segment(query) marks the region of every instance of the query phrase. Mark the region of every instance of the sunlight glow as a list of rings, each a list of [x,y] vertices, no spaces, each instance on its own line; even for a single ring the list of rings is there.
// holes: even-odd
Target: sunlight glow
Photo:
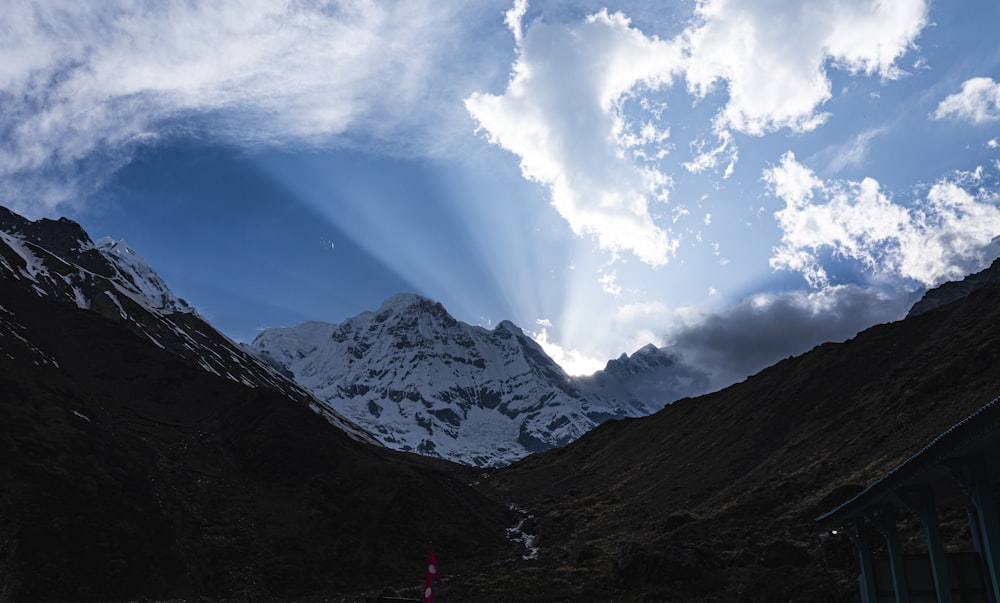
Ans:
[[[568,374],[572,376],[583,376],[590,375],[604,368],[607,361],[597,358],[587,356],[576,349],[565,349],[556,343],[549,340],[548,328],[543,327],[540,331],[528,333],[556,363]]]

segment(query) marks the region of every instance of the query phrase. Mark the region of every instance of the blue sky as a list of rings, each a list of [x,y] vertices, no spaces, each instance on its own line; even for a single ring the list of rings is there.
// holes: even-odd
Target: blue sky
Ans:
[[[489,327],[508,318],[530,333],[571,373],[587,373],[648,343],[670,345],[726,383],[827,340],[843,340],[870,325],[900,318],[925,288],[980,270],[1000,254],[992,239],[1000,234],[1000,45],[996,41],[1000,4],[995,2],[714,0],[658,2],[623,1],[381,2],[247,1],[222,3],[53,2],[6,2],[0,17],[0,202],[30,217],[66,215],[81,222],[92,236],[124,239],[213,324],[237,340],[250,341],[259,330],[314,319],[339,322],[406,290],[439,300],[460,320]]]

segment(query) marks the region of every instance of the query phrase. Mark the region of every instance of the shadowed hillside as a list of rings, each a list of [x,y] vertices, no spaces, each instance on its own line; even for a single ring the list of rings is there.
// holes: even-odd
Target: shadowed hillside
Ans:
[[[432,545],[451,567],[486,563],[506,547],[507,509],[471,491],[466,468],[355,442],[304,405],[265,388],[253,389],[210,374],[94,313],[41,297],[7,283],[0,283],[0,351],[0,482],[0,601],[197,597],[238,600],[288,600],[309,594],[358,593],[387,586],[421,584],[427,548]]]
[[[962,300],[905,321],[873,327],[842,344],[825,344],[715,394],[680,401],[651,417],[607,423],[565,448],[527,458],[489,479],[488,487],[499,496],[512,498],[537,517],[534,526],[544,552],[537,568],[514,568],[503,578],[477,578],[497,590],[528,588],[520,600],[580,600],[585,594],[602,599],[629,596],[641,600],[853,600],[857,598],[856,570],[849,541],[821,536],[812,518],[842,502],[1000,392],[1000,287],[991,284]]]
[[[1000,392],[1000,285],[984,284],[966,297],[893,324],[874,326],[846,343],[823,345],[712,395],[678,401],[650,417],[607,422],[566,447],[539,454],[487,476],[475,468],[386,450],[335,413],[317,414],[318,402],[220,335],[195,315],[149,304],[127,272],[96,257],[83,232],[67,221],[30,223],[12,218],[15,234],[0,233],[0,553],[0,602],[159,599],[225,601],[362,601],[382,592],[418,596],[428,547],[434,547],[443,569],[438,601],[856,601],[856,570],[850,543],[821,531],[812,519],[847,499]],[[518,519],[540,554],[524,557],[505,531]],[[944,511],[946,541],[962,542],[962,510]],[[41,228],[57,230],[53,245]]]

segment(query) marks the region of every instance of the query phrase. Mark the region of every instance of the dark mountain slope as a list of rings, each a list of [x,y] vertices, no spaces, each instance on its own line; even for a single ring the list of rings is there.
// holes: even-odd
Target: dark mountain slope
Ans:
[[[95,244],[79,225],[69,219],[31,221],[0,206],[0,279],[51,299],[93,311],[122,326],[159,347],[199,365],[206,371],[248,385],[276,390],[321,412],[330,422],[351,433],[358,439],[375,442],[371,436],[333,411],[323,407],[314,397],[290,380],[281,376],[210,326],[183,300],[174,296],[165,283],[145,261],[123,242],[105,238]]]
[[[287,600],[313,592],[329,596],[392,585],[420,584],[427,547],[433,546],[454,572],[466,564],[485,564],[506,547],[507,510],[470,490],[466,468],[356,442],[302,404],[264,387],[253,388],[213,375],[105,318],[6,281],[0,283],[0,565],[0,601],[97,600],[201,596],[237,600]]]
[[[799,357],[788,359],[739,384],[707,396],[679,401],[651,417],[606,423],[565,448],[529,457],[494,476],[488,483],[493,492],[513,498],[537,516],[537,532],[543,549],[541,565],[566,578],[565,585],[542,590],[535,601],[560,593],[618,598],[625,593],[662,593],[666,600],[849,600],[858,596],[849,542],[835,538],[822,544],[813,517],[839,504],[1000,392],[1000,287],[988,284],[965,299],[907,320],[871,328],[846,343],[822,345]],[[493,581],[493,589],[509,588]]]

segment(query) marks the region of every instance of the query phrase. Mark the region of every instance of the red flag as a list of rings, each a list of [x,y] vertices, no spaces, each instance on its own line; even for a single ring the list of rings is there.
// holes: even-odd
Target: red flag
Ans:
[[[438,575],[438,567],[434,551],[431,549],[429,553],[425,582],[424,599],[425,603],[433,603],[434,598],[433,593],[434,583]]]

